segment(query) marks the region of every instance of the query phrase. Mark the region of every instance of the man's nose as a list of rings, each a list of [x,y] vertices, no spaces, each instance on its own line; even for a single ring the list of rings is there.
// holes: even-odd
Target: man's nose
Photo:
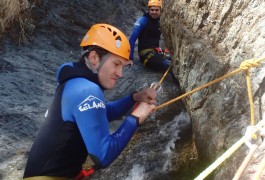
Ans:
[[[118,67],[116,74],[120,77],[122,77],[123,73],[123,68],[121,66],[119,69]]]

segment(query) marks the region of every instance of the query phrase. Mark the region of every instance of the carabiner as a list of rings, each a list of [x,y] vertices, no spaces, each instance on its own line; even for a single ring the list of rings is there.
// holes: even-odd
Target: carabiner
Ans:
[[[151,82],[150,88],[151,88],[155,89],[158,94],[162,93],[163,92],[163,88],[162,85],[157,82],[153,82],[152,84]]]

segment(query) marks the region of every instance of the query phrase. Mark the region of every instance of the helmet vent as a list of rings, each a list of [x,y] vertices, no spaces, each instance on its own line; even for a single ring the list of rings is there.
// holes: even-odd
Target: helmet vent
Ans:
[[[121,46],[121,37],[119,36],[118,35],[115,39],[115,44],[117,48],[120,48]]]
[[[116,40],[120,40],[121,41],[122,40],[120,36],[118,36],[114,39]]]

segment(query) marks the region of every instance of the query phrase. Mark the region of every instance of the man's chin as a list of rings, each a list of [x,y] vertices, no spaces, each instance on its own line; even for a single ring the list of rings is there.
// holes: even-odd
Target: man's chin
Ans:
[[[116,83],[112,85],[109,85],[103,86],[106,90],[110,90],[114,88],[116,84]]]

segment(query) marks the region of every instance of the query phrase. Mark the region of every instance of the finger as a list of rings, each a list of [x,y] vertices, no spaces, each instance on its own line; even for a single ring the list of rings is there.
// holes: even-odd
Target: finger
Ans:
[[[152,105],[156,104],[156,101],[155,100],[151,100],[150,99],[149,104]]]
[[[152,98],[151,100],[150,98],[148,104],[150,104],[151,106],[152,102]]]
[[[156,106],[153,106],[153,108],[151,112],[151,113],[155,113],[156,111]]]
[[[156,98],[156,94],[150,94],[148,97],[148,99],[153,100],[157,99]]]

